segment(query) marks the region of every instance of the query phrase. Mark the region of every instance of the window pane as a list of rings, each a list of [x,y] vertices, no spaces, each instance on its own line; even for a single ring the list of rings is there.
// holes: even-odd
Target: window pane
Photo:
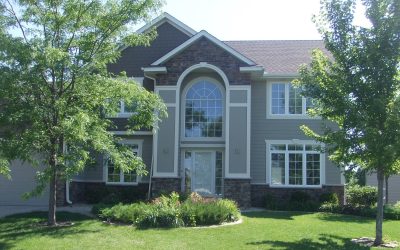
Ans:
[[[285,154],[283,153],[272,153],[271,156],[271,176],[272,184],[275,185],[284,185],[285,183]]]
[[[306,173],[307,185],[320,185],[320,154],[307,154],[306,157]]]
[[[223,185],[223,174],[222,176],[223,170],[222,171],[223,166],[222,157],[222,153],[221,151],[217,151],[216,153],[215,166],[215,194],[220,195],[222,195]]]
[[[120,182],[120,170],[116,168],[115,167],[111,160],[108,160],[107,162],[108,176],[107,174],[108,180],[108,182]]]
[[[302,100],[301,91],[299,88],[295,88],[292,84],[289,84],[289,114],[302,114]]]
[[[223,106],[222,93],[216,84],[204,80],[196,83],[189,89],[186,95],[185,110],[185,137],[222,137],[222,124]]]
[[[288,146],[288,150],[291,151],[302,151],[303,149],[303,145],[301,144],[289,144]]]
[[[285,85],[284,83],[281,83],[277,84],[272,84],[272,105],[271,109],[272,114],[285,114]]]
[[[191,182],[192,156],[192,152],[186,151],[184,157],[184,178],[185,191],[189,193],[191,192]]]
[[[131,104],[124,103],[124,111],[122,112],[127,113],[133,113],[137,111],[137,104],[135,103],[129,103]]]
[[[302,154],[295,153],[291,153],[290,155],[289,153],[289,184],[292,185],[301,185],[303,184],[302,177],[303,179],[302,170]]]
[[[308,111],[310,109],[314,108],[315,105],[314,102],[312,98],[306,98],[306,111]]]
[[[305,149],[307,150],[305,151],[321,151],[321,146],[319,145],[306,145]]]
[[[286,144],[271,144],[270,149],[271,150],[286,150]]]

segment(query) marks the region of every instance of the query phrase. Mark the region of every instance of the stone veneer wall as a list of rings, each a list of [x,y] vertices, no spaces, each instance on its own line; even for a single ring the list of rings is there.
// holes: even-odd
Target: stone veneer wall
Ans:
[[[222,70],[226,75],[231,85],[251,85],[251,79],[250,74],[240,72],[240,67],[247,66],[248,65],[235,57],[214,43],[203,37],[169,60],[160,66],[165,66],[167,69],[167,73],[157,75],[157,85],[176,85],[177,82],[182,73],[188,68],[193,65],[201,62],[205,62],[216,66]]]
[[[238,204],[239,206],[243,208],[247,208],[251,206],[251,188],[250,179],[224,179],[224,197],[230,199],[235,200]]]
[[[113,197],[106,197],[108,196],[119,195],[121,199],[138,200],[145,200],[148,190],[148,183],[140,183],[137,185],[107,185],[103,182],[70,182],[70,200],[74,203],[97,203],[101,201],[104,197],[109,199]]]
[[[290,197],[293,192],[298,191],[303,191],[309,194],[313,199],[318,200],[320,195],[323,193],[335,193],[339,196],[339,201],[342,205],[344,202],[344,186],[322,186],[322,188],[315,188],[317,189],[311,188],[272,188],[268,185],[251,185],[251,205],[255,207],[265,207],[264,200],[266,193],[272,194],[278,201],[287,201]]]
[[[161,194],[173,192],[171,191],[180,192],[181,192],[181,178],[159,178],[153,177],[152,180],[152,196],[157,196]]]

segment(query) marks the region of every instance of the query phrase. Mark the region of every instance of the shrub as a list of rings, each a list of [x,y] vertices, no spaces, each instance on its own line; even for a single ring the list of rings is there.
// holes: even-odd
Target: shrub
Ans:
[[[191,194],[185,201],[181,202],[179,194],[172,193],[168,196],[163,195],[148,203],[136,203],[128,205],[119,204],[111,207],[106,207],[99,209],[101,217],[109,220],[136,224],[139,228],[162,227],[173,227],[188,226],[207,225],[220,224],[224,222],[229,222],[238,220],[240,216],[240,212],[235,202],[230,200],[225,199],[203,198],[196,194]]]
[[[399,220],[400,220],[400,202],[395,203],[397,204],[391,205],[385,205],[384,210],[384,218],[388,219]]]
[[[353,207],[371,207],[376,204],[377,200],[377,189],[376,187],[366,186],[353,185],[351,186],[347,186],[345,192],[347,205]]]
[[[324,193],[320,195],[319,200],[321,204],[328,203],[335,204],[339,205],[339,199],[337,194],[335,193]]]
[[[315,201],[312,200],[310,195],[307,193],[303,191],[296,191],[291,194],[289,202],[287,205],[287,210],[294,211],[317,211],[319,207],[319,203]]]

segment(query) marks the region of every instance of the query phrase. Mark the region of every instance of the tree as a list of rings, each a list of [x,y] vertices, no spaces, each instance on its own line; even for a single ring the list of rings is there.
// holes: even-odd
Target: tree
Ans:
[[[155,35],[155,31],[143,35],[132,33],[129,28],[131,25],[147,19],[160,5],[158,0],[24,0],[14,2],[8,0],[0,0],[0,7],[0,132],[0,170],[7,175],[10,161],[14,159],[20,159],[35,165],[44,165],[45,169],[37,175],[37,186],[30,195],[38,195],[49,184],[49,204],[48,225],[56,225],[56,184],[61,180],[65,180],[82,170],[95,152],[109,155],[115,166],[124,171],[136,170],[138,174],[145,174],[144,164],[141,159],[133,154],[129,149],[118,144],[119,138],[115,137],[108,131],[112,124],[107,118],[107,114],[116,114],[120,100],[136,106],[137,112],[130,119],[128,130],[135,130],[140,127],[151,128],[166,113],[166,109],[160,98],[141,87],[125,76],[115,76],[107,72],[107,65],[116,61],[120,55],[120,47],[125,46],[147,45]]]
[[[366,8],[366,17],[371,21],[371,27],[359,27],[352,24],[356,5],[355,0],[321,0],[321,13],[315,20],[322,35],[326,49],[331,53],[327,55],[320,51],[314,51],[311,64],[302,66],[300,70],[301,77],[297,83],[304,89],[304,95],[313,99],[317,105],[311,113],[337,125],[337,128],[329,127],[327,121],[322,133],[318,133],[303,125],[302,130],[308,135],[327,145],[327,151],[331,152],[330,159],[343,166],[350,164],[355,164],[369,171],[376,171],[378,180],[378,205],[376,221],[376,234],[375,245],[382,244],[383,200],[383,184],[385,175],[390,174],[395,165],[399,163],[400,157],[400,78],[399,72],[400,46],[400,0],[362,0]]]

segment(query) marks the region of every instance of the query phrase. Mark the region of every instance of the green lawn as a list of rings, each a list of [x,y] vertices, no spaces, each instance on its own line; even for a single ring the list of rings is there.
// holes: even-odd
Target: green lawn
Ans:
[[[76,214],[64,213],[58,213],[59,221],[69,220],[74,222],[74,226],[54,228],[46,228],[39,223],[45,221],[46,214],[37,212],[12,216],[0,220],[0,249],[151,249],[290,249],[369,249],[364,247],[358,247],[350,242],[351,238],[374,235],[374,221],[366,218],[330,214],[290,212],[254,212],[243,215],[243,224],[214,228],[191,228],[138,230],[131,226],[108,225],[97,220]],[[384,225],[384,231],[385,239],[400,241],[400,221],[387,221]]]

